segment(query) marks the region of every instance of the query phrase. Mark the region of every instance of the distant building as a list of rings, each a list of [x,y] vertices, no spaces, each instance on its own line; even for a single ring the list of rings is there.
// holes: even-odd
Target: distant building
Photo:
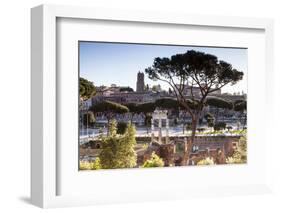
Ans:
[[[191,86],[187,84],[189,83],[187,83],[183,90],[183,95],[185,96],[189,96],[200,97],[201,95],[200,87],[198,86]],[[211,93],[209,94],[211,95],[221,95],[221,89],[219,89],[215,91]],[[181,85],[177,85],[178,88]]]
[[[140,72],[138,72],[137,76],[136,91],[137,92],[144,92],[145,90],[144,75],[144,73]]]
[[[100,86],[96,87],[97,94],[85,103],[87,108],[93,105],[102,101],[111,101],[123,104],[132,103],[136,103],[138,104],[150,102],[154,102],[158,99],[163,98],[176,98],[173,90],[166,91],[161,89],[161,85],[155,85],[150,88],[147,84],[145,87],[144,77],[144,73],[138,72],[137,74],[136,91],[129,87],[124,85],[120,85],[112,84],[109,86]],[[228,94],[224,93],[222,94],[220,88],[214,92],[208,95],[213,96],[220,97],[227,100],[231,101],[242,100],[246,100],[247,96],[244,92],[240,95],[236,94]],[[183,95],[188,98],[192,96],[199,98],[201,95],[200,87],[196,86],[191,87],[188,83],[183,90]]]

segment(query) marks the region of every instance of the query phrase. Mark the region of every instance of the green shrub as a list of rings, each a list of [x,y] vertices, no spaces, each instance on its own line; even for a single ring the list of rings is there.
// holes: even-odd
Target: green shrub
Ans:
[[[237,148],[234,152],[232,156],[228,157],[226,161],[229,164],[233,164],[246,163],[247,161],[247,140],[245,136],[244,136],[240,138],[238,147]]]
[[[86,126],[93,126],[93,124],[94,124],[96,120],[95,119],[94,113],[90,111],[89,111],[84,114],[83,115],[83,125]]]
[[[215,164],[213,158],[208,157],[206,158],[201,160],[197,162],[197,165],[214,165]]]
[[[192,129],[192,124],[190,123],[186,123],[186,129],[187,131],[191,131]]]
[[[209,128],[210,127],[214,127],[215,120],[214,116],[210,113],[207,113],[204,117],[207,122]]]
[[[214,125],[214,130],[217,131],[222,130],[226,128],[226,123],[224,122],[219,122]]]
[[[232,126],[228,126],[226,127],[228,131],[232,130],[234,128]]]
[[[117,127],[117,134],[124,134],[126,132],[127,124],[126,122],[118,122]]]
[[[178,125],[178,118],[174,118],[174,125]]]
[[[101,169],[100,159],[98,158],[96,158],[95,161],[91,162],[84,161],[80,161],[80,167],[79,165],[80,170],[96,170]]]
[[[150,159],[146,160],[144,163],[142,167],[144,168],[159,167],[163,167],[164,165],[164,163],[162,159],[156,154],[154,153],[156,152],[153,152]]]
[[[127,168],[136,167],[137,156],[134,148],[136,144],[135,135],[135,127],[131,124],[128,125],[126,129],[125,134],[121,135],[116,134],[117,125],[115,120],[110,122],[109,135],[101,139],[102,150],[99,156],[101,165],[103,169]]]
[[[202,128],[197,128],[197,131],[200,132],[200,133],[205,131],[205,128],[204,128],[200,127]]]

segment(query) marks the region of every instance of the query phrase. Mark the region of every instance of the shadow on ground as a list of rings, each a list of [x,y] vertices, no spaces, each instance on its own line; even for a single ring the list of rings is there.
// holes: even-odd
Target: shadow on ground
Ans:
[[[19,197],[19,200],[23,202],[23,203],[30,204],[31,204],[31,198],[26,196],[21,196],[23,197]]]

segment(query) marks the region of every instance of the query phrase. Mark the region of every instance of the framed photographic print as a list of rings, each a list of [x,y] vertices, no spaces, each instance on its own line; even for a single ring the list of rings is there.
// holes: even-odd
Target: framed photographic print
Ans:
[[[105,10],[89,8],[44,5],[32,9],[32,48],[32,154],[31,193],[32,203],[42,207],[51,207],[154,200],[177,199],[213,195],[248,194],[270,192],[271,169],[270,164],[270,132],[268,126],[261,123],[270,123],[270,116],[265,116],[265,110],[269,111],[274,101],[270,94],[273,85],[269,83],[269,76],[273,75],[272,59],[273,51],[272,31],[273,27],[272,21],[267,19],[205,16],[193,16],[185,14],[164,14],[139,11]]]

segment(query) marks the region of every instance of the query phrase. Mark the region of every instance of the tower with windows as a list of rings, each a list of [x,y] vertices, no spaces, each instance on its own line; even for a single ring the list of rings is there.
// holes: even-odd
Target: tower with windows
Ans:
[[[137,75],[136,91],[137,92],[144,92],[145,88],[144,77],[144,73],[139,71]]]

